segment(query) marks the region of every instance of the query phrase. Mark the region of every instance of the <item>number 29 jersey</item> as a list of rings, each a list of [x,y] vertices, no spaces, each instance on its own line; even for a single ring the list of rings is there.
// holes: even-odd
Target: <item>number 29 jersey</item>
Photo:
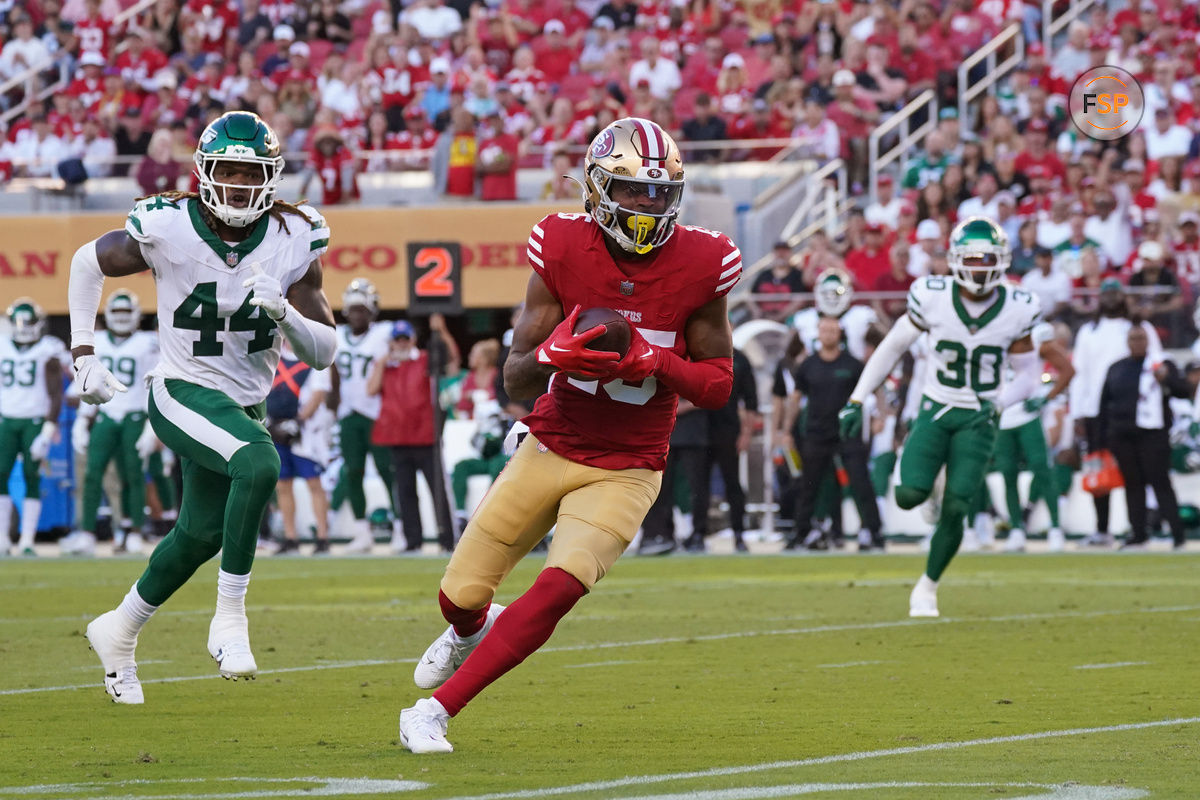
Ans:
[[[138,203],[129,215],[124,230],[140,244],[142,253],[156,280],[159,327],[160,362],[150,375],[183,380],[223,392],[240,405],[249,406],[262,402],[270,391],[282,344],[275,323],[259,308],[250,304],[253,293],[242,284],[254,275],[251,264],[257,263],[262,271],[279,279],[284,293],[307,272],[312,261],[328,248],[329,231],[324,220],[310,205],[301,207],[312,223],[292,214],[285,214],[286,225],[266,213],[253,224],[247,240],[229,246],[204,223],[197,198],[173,200],[154,195]]]
[[[728,293],[742,275],[741,252],[725,234],[680,224],[653,259],[624,272],[611,257],[600,229],[587,214],[557,214],[548,216],[532,228],[527,253],[530,264],[567,313],[577,304],[583,309],[606,306],[620,312],[649,342],[687,358],[685,327],[690,316],[705,304]],[[573,461],[607,469],[663,469],[676,413],[677,395],[651,376],[637,385],[618,380],[585,381],[554,373],[548,393],[539,398],[532,413],[524,419],[533,434],[552,451]]]
[[[928,364],[923,392],[926,398],[955,407],[979,409],[981,400],[994,400],[997,396],[1004,376],[1007,353],[1012,344],[1030,334],[1042,318],[1038,297],[1007,282],[998,285],[994,299],[986,306],[963,298],[958,284],[943,276],[928,276],[914,281],[907,299],[907,313],[916,326],[928,334]]]

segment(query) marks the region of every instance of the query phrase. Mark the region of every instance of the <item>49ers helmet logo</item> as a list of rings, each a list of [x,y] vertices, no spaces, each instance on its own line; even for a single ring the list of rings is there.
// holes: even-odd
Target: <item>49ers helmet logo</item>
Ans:
[[[593,143],[591,153],[594,158],[602,158],[612,153],[615,147],[615,137],[611,129],[605,129],[596,139]]]

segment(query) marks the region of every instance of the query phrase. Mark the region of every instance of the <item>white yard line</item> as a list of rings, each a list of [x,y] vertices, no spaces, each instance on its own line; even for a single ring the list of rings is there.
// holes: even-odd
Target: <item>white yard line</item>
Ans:
[[[1118,662],[1078,665],[1073,669],[1082,670],[1093,670],[1115,668],[1134,666],[1148,665],[1152,662],[1144,661],[1129,661],[1125,662]]]
[[[614,780],[583,783],[559,787],[454,797],[449,800],[512,800],[560,796],[588,792],[605,792],[624,787],[639,787],[668,782],[693,780],[838,763],[856,762],[886,757],[949,751],[973,747],[1043,740],[1115,732],[1123,732],[1200,723],[1200,717],[1186,717],[1144,722],[1040,732],[960,741],[949,741],[904,747],[830,755],[810,758],[653,775],[632,776]],[[1080,800],[1104,795],[1074,795]],[[1066,797],[1061,794],[1050,797]],[[753,798],[761,795],[746,795]],[[1139,795],[1124,795],[1131,798]]]
[[[633,641],[592,642],[585,644],[542,648],[538,654],[563,653],[708,641],[777,636],[796,636],[849,631],[941,626],[962,623],[976,624],[989,622],[996,623],[1059,619],[1089,619],[1097,617],[1186,612],[1200,610],[1200,606],[1171,606],[1167,607],[1079,612],[1055,612],[984,617],[943,617],[937,620],[917,619],[896,620],[866,623],[853,623],[760,631],[738,631],[715,634],[657,638]],[[284,668],[260,670],[259,676],[276,674],[387,665],[414,664],[417,658],[377,659],[327,663]],[[0,690],[0,696],[96,688],[96,683]],[[142,679],[142,684],[179,682],[217,678],[214,673],[200,675]]]
[[[612,661],[596,662],[564,665],[565,668],[573,668],[577,669],[598,667],[602,667],[642,663],[646,662],[638,660],[614,660]]]
[[[829,669],[844,668],[862,666],[881,664],[886,662],[879,660],[868,660],[864,661],[858,661],[841,663],[825,664],[816,665],[818,668]]]

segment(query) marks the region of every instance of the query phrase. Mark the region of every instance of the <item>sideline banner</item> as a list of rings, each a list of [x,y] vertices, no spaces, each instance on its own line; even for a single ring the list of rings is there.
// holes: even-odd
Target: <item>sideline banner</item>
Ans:
[[[377,284],[383,309],[406,309],[409,301],[409,245],[430,242],[458,244],[461,255],[461,301],[464,308],[493,308],[517,305],[523,299],[530,271],[524,252],[531,227],[545,215],[559,211],[578,211],[578,206],[498,203],[426,208],[331,208],[323,211],[331,230],[330,249],[323,258],[325,290],[334,308],[339,309],[344,288],[353,278],[364,277]],[[50,314],[66,314],[70,260],[79,245],[124,225],[124,215],[106,212],[73,214],[0,217],[0,310],[17,297],[28,294]],[[155,310],[155,290],[149,272],[105,282],[105,295],[120,286],[138,293],[145,311]]]

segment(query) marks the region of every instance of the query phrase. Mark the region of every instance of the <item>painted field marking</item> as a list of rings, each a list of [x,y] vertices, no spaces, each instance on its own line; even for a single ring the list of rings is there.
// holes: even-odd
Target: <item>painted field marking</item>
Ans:
[[[1144,661],[1129,661],[1125,662],[1118,662],[1078,665],[1073,669],[1082,670],[1093,670],[1115,668],[1134,666],[1148,665],[1152,662]]]
[[[626,777],[607,781],[596,781],[559,787],[461,796],[449,800],[515,800],[575,794],[583,792],[604,792],[624,787],[644,786],[675,781],[683,781],[830,764],[854,762],[893,756],[949,751],[973,747],[1061,738],[1073,736],[1115,732],[1123,732],[1200,723],[1200,717],[1187,717],[1144,722],[1009,735],[961,741],[950,741],[910,746],[739,766],[723,767],[695,771]],[[1057,800],[1101,800],[1101,796],[1082,794],[1053,796]],[[1104,800],[1117,800],[1117,796],[1109,795]],[[650,799],[639,795],[640,800]],[[687,797],[697,796],[688,792]]]
[[[630,664],[645,663],[644,661],[638,660],[611,660],[613,661],[596,662],[564,665],[564,668],[572,668],[576,669],[613,666]]]
[[[854,792],[917,788],[947,788],[980,789],[991,793],[1002,787],[1008,789],[1037,789],[1037,793],[1012,798],[1008,800],[1136,800],[1150,795],[1146,790],[1104,786],[1088,786],[1073,784],[1002,783],[924,782],[875,782],[871,783],[810,783],[763,787],[751,787],[652,795],[637,795],[609,800],[756,800],[812,794],[824,794],[838,792]]]
[[[886,662],[880,660],[867,660],[863,661],[858,661],[839,663],[817,665],[818,668],[830,669],[843,668],[881,664]]]
[[[542,648],[537,654],[574,652],[736,639],[777,636],[794,636],[849,631],[941,626],[959,623],[1014,622],[1053,619],[1089,619],[1098,617],[1137,614],[1175,613],[1200,610],[1200,606],[1171,606],[1169,607],[1080,612],[1053,612],[970,618],[943,617],[935,620],[925,619],[910,619],[863,623],[853,623],[761,631],[739,631],[714,634],[660,638],[620,642],[598,642]],[[300,672],[388,665],[415,664],[418,658],[372,659],[260,670],[258,676]],[[53,691],[63,691],[95,688],[96,683],[0,690],[0,696],[22,695]],[[202,675],[141,679],[141,684],[168,683],[212,679],[219,676],[210,672]]]
[[[429,788],[430,784],[417,781],[364,778],[330,778],[308,777],[284,778],[223,777],[213,779],[199,778],[164,779],[160,780],[143,779],[55,784],[44,784],[22,787],[0,787],[0,796],[13,795],[23,798],[33,795],[59,795],[54,800],[63,800],[61,793],[85,793],[76,796],[76,800],[92,798],[107,800],[241,800],[247,798],[304,797],[353,795],[377,795],[416,791]],[[303,787],[272,789],[257,789],[239,792],[192,792],[152,795],[142,794],[112,795],[112,788],[119,786],[166,786],[211,783],[251,783],[259,786],[271,784],[311,784]]]

